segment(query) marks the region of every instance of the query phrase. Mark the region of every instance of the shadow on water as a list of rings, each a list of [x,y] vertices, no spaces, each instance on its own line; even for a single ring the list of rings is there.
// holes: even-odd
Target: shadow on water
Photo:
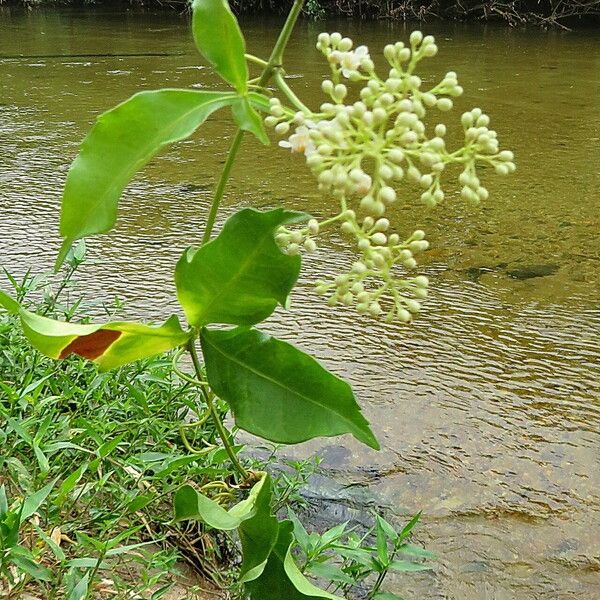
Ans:
[[[432,243],[424,270],[431,277],[432,293],[423,314],[412,327],[361,322],[351,310],[326,308],[309,290],[309,279],[303,279],[290,312],[278,312],[268,325],[275,333],[315,352],[329,367],[352,381],[382,442],[383,452],[373,453],[344,438],[293,449],[296,456],[321,448],[329,477],[315,480],[309,494],[318,504],[321,519],[358,518],[369,504],[383,504],[400,520],[422,509],[425,520],[417,536],[441,557],[435,571],[393,582],[405,597],[468,600],[600,598],[600,216],[598,150],[600,139],[600,39],[596,31],[569,33],[439,24],[424,27],[438,37],[441,51],[422,76],[427,82],[449,69],[457,71],[466,92],[456,111],[479,105],[489,113],[504,145],[515,151],[519,171],[511,178],[489,177],[490,200],[478,208],[465,207],[455,195],[432,213],[417,206],[408,190],[394,217],[406,232],[422,226]],[[214,88],[220,85],[194,51],[185,19],[163,14],[122,14],[60,11],[0,13],[0,182],[0,263],[17,272],[50,268],[58,244],[55,219],[66,171],[95,115],[138,90],[191,85]],[[80,273],[88,295],[99,299],[124,298],[128,314],[159,318],[173,308],[172,264],[191,239],[198,239],[216,172],[222,164],[232,130],[225,113],[213,117],[200,134],[160,155],[127,189],[115,233],[89,241],[95,263]],[[293,206],[321,215],[329,210],[298,157],[248,141],[227,197],[227,214],[241,206]],[[293,85],[315,106],[323,66],[313,45],[316,34],[325,26],[303,23],[296,32],[286,56]],[[340,22],[331,25],[368,44],[373,53],[410,30],[402,25]],[[342,241],[333,235],[307,264],[311,273],[332,274],[347,268],[353,257]],[[246,21],[250,50],[265,56],[277,33],[274,21]]]

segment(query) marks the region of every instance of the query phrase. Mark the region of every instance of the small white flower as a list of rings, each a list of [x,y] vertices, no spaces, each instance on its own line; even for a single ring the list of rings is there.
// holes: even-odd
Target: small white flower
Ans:
[[[316,151],[316,147],[309,134],[309,128],[305,126],[299,126],[295,131],[287,140],[283,140],[279,142],[279,146],[291,149],[292,152],[303,153],[305,156],[309,156]]]
[[[350,78],[352,74],[357,72],[359,70],[361,63],[364,59],[370,59],[368,47],[363,45],[358,47],[353,51],[341,53],[339,57],[339,62],[342,68],[343,77]]]

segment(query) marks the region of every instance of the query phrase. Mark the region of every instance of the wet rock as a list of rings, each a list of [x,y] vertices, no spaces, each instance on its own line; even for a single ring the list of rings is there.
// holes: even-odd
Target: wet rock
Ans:
[[[512,269],[507,271],[507,274],[514,279],[525,280],[533,278],[549,276],[557,272],[559,268],[559,265],[553,264],[539,264],[535,265],[526,265],[519,268]]]

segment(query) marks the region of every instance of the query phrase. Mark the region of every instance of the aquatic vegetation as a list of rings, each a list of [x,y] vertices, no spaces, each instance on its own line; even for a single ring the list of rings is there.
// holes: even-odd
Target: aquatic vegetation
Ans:
[[[406,179],[421,187],[420,200],[432,208],[445,197],[443,178],[447,164],[459,164],[463,199],[476,202],[488,198],[477,174],[482,163],[505,175],[515,169],[510,151],[501,151],[487,116],[477,109],[463,115],[464,146],[452,151],[445,148],[446,125],[435,122],[429,135],[425,119],[429,109],[444,113],[452,109],[452,98],[462,93],[455,74],[449,72],[437,85],[426,91],[414,71],[419,62],[438,53],[434,38],[413,31],[407,47],[401,41],[384,49],[390,69],[385,79],[378,76],[368,50],[337,33],[319,35],[318,45],[330,66],[330,77],[321,86],[331,100],[314,112],[304,105],[284,79],[283,54],[304,1],[296,0],[268,60],[246,54],[244,36],[226,0],[194,0],[192,29],[198,49],[230,88],[225,91],[167,89],[140,92],[98,118],[69,171],[63,197],[60,231],[64,241],[56,262],[57,270],[72,254],[75,240],[109,231],[115,224],[121,194],[136,172],[166,145],[190,136],[216,110],[229,109],[237,130],[216,188],[200,245],[187,248],[174,268],[177,299],[188,324],[183,326],[174,314],[160,326],[110,319],[101,324],[53,318],[49,310],[33,310],[22,300],[0,291],[0,304],[19,325],[30,343],[48,358],[93,361],[100,373],[166,355],[172,358],[166,379],[177,378],[194,394],[188,406],[194,419],[189,425],[181,414],[180,438],[191,455],[190,464],[214,450],[228,466],[210,471],[211,481],[198,480],[193,472],[182,471],[173,497],[175,524],[198,522],[215,531],[236,532],[242,557],[237,577],[241,595],[256,600],[291,598],[339,598],[306,577],[311,574],[327,579],[346,595],[356,583],[370,583],[369,598],[394,598],[380,590],[389,570],[414,571],[429,568],[420,561],[397,559],[397,553],[423,559],[429,555],[404,543],[418,517],[401,534],[379,517],[374,526],[375,546],[366,538],[333,534],[306,538],[296,519],[283,519],[271,473],[243,455],[224,419],[230,411],[237,428],[274,444],[294,444],[315,438],[350,434],[372,450],[380,447],[350,385],[322,366],[314,357],[256,327],[279,307],[286,307],[302,266],[301,248],[309,252],[316,250],[315,236],[332,225],[353,237],[360,254],[347,273],[317,285],[317,292],[329,295],[329,303],[355,304],[358,312],[409,322],[426,296],[429,282],[423,275],[405,275],[417,266],[415,256],[429,248],[423,231],[417,230],[403,240],[384,215]],[[260,112],[279,135],[287,135],[281,146],[304,155],[321,191],[331,197],[337,212],[320,221],[302,212],[280,208],[261,211],[244,207],[228,219],[217,236],[211,239],[221,201],[245,133],[250,133],[264,144],[270,143]],[[91,586],[103,561],[115,547],[103,543],[93,570],[84,575]],[[206,447],[195,450],[185,432],[198,428]],[[324,568],[333,538],[342,563]],[[349,104],[347,82],[360,84],[359,100]],[[304,566],[299,567],[294,556],[297,544],[308,554]],[[169,477],[178,468],[170,462],[153,477]],[[272,81],[287,104],[275,97],[267,85]],[[261,75],[251,78],[249,64],[259,64]],[[185,354],[191,363],[191,373],[180,365]],[[121,438],[101,442],[116,450]]]

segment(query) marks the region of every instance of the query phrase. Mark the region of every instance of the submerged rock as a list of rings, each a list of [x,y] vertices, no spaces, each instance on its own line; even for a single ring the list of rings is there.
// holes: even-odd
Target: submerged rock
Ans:
[[[512,269],[507,271],[507,274],[514,279],[523,280],[540,277],[543,277],[551,275],[557,272],[559,268],[559,265],[553,264],[538,264],[536,265],[526,265],[519,268]]]

